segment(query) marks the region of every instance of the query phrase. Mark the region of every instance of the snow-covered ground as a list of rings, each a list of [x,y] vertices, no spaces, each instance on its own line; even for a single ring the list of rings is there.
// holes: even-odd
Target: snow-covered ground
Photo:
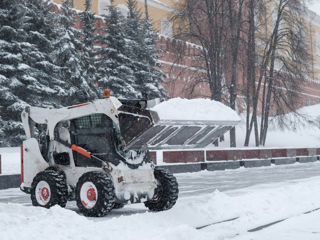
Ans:
[[[320,176],[309,178],[288,180],[275,183],[265,183],[243,188],[244,187],[223,191],[217,186],[218,190],[187,194],[190,183],[201,185],[205,184],[204,179],[208,179],[208,186],[216,178],[223,177],[223,173],[230,177],[229,186],[233,183],[232,175],[251,176],[254,182],[256,169],[241,169],[235,171],[190,173],[177,175],[181,188],[181,194],[175,207],[168,211],[155,213],[147,211],[143,204],[129,205],[122,209],[113,211],[110,215],[102,218],[87,218],[78,213],[74,203],[68,205],[66,210],[56,206],[50,209],[36,208],[27,203],[4,203],[0,201],[0,232],[1,239],[12,240],[20,239],[35,240],[44,238],[49,240],[70,239],[101,239],[105,240],[112,239],[172,239],[176,240],[185,239],[239,239],[243,240],[256,239],[298,240],[305,239],[319,239],[320,229],[319,223],[320,219],[320,211],[305,213],[320,207]],[[274,170],[280,169],[284,175],[289,172],[299,172],[299,166],[302,174],[304,167],[319,169],[320,163],[312,163],[308,164],[296,164],[289,166],[274,167]],[[0,200],[9,192],[14,193],[18,189],[0,190]],[[261,230],[258,227],[280,220],[284,221]],[[230,218],[235,220],[222,223],[217,223]],[[254,233],[247,231],[258,228]],[[222,182],[228,183],[226,177]]]
[[[21,239],[30,240],[46,239],[51,240],[90,239],[94,240],[123,239],[157,239],[174,240],[191,239],[195,240],[206,239],[220,240],[224,239],[251,240],[275,239],[282,240],[320,239],[320,162],[304,164],[296,164],[284,166],[276,166],[253,169],[242,169],[214,172],[207,172],[177,174],[180,187],[179,199],[175,207],[168,211],[155,213],[147,211],[143,204],[129,205],[122,209],[112,211],[108,216],[101,218],[87,218],[78,213],[74,202],[69,202],[66,209],[56,206],[50,209],[45,209],[31,206],[29,196],[16,189],[0,190],[0,239],[11,240]],[[283,131],[276,127],[272,127],[268,137],[267,147],[317,147],[320,139],[319,122],[320,104],[299,110],[309,116],[309,120],[302,119],[296,128],[296,132],[287,129]],[[20,173],[19,148],[0,149],[2,157],[3,174]],[[238,139],[244,132],[244,123],[238,127]],[[294,120],[290,114],[287,119],[292,127]]]

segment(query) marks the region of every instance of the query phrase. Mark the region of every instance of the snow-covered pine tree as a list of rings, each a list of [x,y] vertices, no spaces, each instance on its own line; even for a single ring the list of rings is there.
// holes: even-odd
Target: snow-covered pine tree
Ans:
[[[3,119],[2,118],[0,113],[0,146],[6,146],[5,143],[6,138],[5,138],[4,123]]]
[[[18,0],[10,1],[1,1],[0,10],[0,42],[0,99],[1,107],[0,111],[3,126],[2,133],[5,137],[4,145],[19,145],[24,135],[20,117],[21,112],[26,106],[31,105],[37,106],[50,105],[60,88],[54,78],[54,71],[56,68],[50,61],[49,55],[50,51],[50,41],[48,38],[49,33],[45,29],[50,27],[44,24],[44,19],[51,18],[46,14],[49,12],[41,12],[45,8],[42,2]]]
[[[61,74],[61,78],[66,84],[67,97],[62,101],[62,105],[67,105],[76,104],[88,101],[94,99],[96,95],[86,80],[83,75],[84,69],[83,64],[81,60],[82,45],[81,40],[81,31],[75,28],[74,15],[74,10],[69,7],[68,1],[64,0],[61,7],[60,22],[59,20],[60,29],[59,31],[60,33],[54,44],[55,51],[54,54],[55,63],[62,68]]]
[[[95,32],[95,27],[96,19],[95,15],[91,11],[91,0],[85,0],[85,11],[80,13],[80,17],[82,25],[82,41],[83,47],[82,45],[81,59],[83,67],[83,77],[84,77],[95,94],[93,97],[97,98],[99,93],[96,85],[97,83],[97,76],[96,72],[97,72],[95,64],[96,57],[95,44],[97,38],[97,34],[99,34]]]
[[[36,46],[37,52],[29,52],[28,57],[24,59],[24,62],[29,65],[34,67],[37,71],[34,72],[37,82],[28,85],[28,95],[30,98],[25,101],[32,106],[51,107],[57,107],[61,106],[61,100],[66,97],[66,83],[59,78],[59,75],[61,68],[55,64],[53,56],[54,48],[53,43],[58,37],[60,33],[57,26],[58,18],[58,14],[53,11],[53,3],[49,0],[29,0],[25,2],[26,20],[23,28],[26,33],[27,31],[27,41],[34,46]]]
[[[141,97],[149,99],[158,97],[162,97],[167,94],[161,84],[163,82],[164,74],[159,70],[160,66],[157,60],[160,57],[159,52],[156,47],[156,40],[157,34],[153,30],[148,18],[142,19],[140,10],[137,8],[137,4],[135,0],[127,0],[127,3],[129,11],[126,20],[126,35],[128,46],[127,50],[128,50],[132,60],[131,65],[136,81],[135,88],[140,93]]]
[[[19,0],[2,0],[0,3],[0,119],[1,133],[0,131],[1,146],[9,146],[10,143],[19,143],[14,141],[18,136],[22,136],[23,132],[22,126],[18,120],[18,112],[27,104],[17,96],[21,95],[25,91],[24,78],[22,46],[24,45],[29,46],[24,41],[26,35],[20,27],[24,24],[24,12]]]
[[[114,96],[125,98],[135,98],[139,97],[139,94],[134,87],[135,81],[134,75],[132,69],[129,67],[131,62],[131,56],[128,55],[127,45],[127,41],[124,30],[125,24],[125,18],[121,14],[117,8],[113,6],[113,0],[108,8],[109,13],[103,16],[106,23],[106,26],[101,29],[103,33],[99,39],[99,44],[101,47],[98,53],[100,57],[97,64],[99,75],[99,88],[101,89],[109,88]]]
[[[142,27],[143,31],[142,32],[144,36],[143,39],[144,41],[141,46],[142,50],[140,57],[141,57],[141,61],[144,61],[147,67],[143,73],[142,71],[142,77],[144,72],[148,73],[144,76],[144,84],[140,87],[142,87],[141,93],[142,92],[146,95],[148,99],[151,99],[159,97],[163,97],[167,96],[166,90],[164,88],[161,83],[165,82],[164,81],[165,75],[160,69],[161,65],[158,60],[161,56],[161,51],[156,47],[157,39],[157,34],[154,30],[148,18],[144,18],[142,23]]]

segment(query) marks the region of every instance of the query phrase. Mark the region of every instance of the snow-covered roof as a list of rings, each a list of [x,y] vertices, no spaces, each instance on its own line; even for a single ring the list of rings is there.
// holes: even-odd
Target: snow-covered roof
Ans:
[[[236,112],[229,107],[219,102],[213,100],[207,99],[191,99],[173,98],[159,104],[152,108],[152,110],[158,113],[160,120],[188,120],[211,121],[240,121],[240,118]]]

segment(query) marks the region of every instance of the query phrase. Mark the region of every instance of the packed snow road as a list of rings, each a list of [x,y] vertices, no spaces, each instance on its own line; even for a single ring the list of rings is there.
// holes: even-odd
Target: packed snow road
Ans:
[[[320,176],[320,165],[319,161],[314,163],[308,163],[277,166],[256,168],[243,168],[235,170],[217,171],[213,172],[205,171],[194,173],[175,174],[179,183],[179,198],[191,196],[199,196],[205,194],[211,193],[217,190],[222,192],[244,188],[259,184],[276,183],[280,183],[285,181],[302,179],[316,176]],[[17,203],[30,204],[30,196],[22,192],[18,189],[9,189],[7,190],[0,190],[0,203]]]
[[[320,211],[316,209],[320,208],[320,163],[310,163],[250,169],[243,169],[215,172],[207,172],[180,174],[176,175],[180,185],[180,197],[175,207],[169,211],[153,213],[147,211],[143,204],[129,205],[122,209],[113,211],[110,215],[103,218],[87,218],[79,214],[74,203],[69,203],[66,210],[56,206],[50,209],[36,208],[31,206],[29,196],[22,193],[17,189],[0,190],[0,239],[33,239],[58,239],[140,239],[234,239],[281,239],[285,240],[306,239],[320,239]],[[268,227],[263,227],[280,220],[284,220]],[[257,231],[247,232],[253,229],[258,229]],[[309,213],[310,209],[315,211]]]

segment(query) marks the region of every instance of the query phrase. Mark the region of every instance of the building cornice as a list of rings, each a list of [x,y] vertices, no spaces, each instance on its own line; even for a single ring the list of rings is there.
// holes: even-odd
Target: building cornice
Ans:
[[[164,10],[170,12],[174,12],[175,10],[175,9],[159,1],[155,0],[147,0],[148,5]],[[146,1],[144,0],[138,0],[136,1],[144,3]]]

